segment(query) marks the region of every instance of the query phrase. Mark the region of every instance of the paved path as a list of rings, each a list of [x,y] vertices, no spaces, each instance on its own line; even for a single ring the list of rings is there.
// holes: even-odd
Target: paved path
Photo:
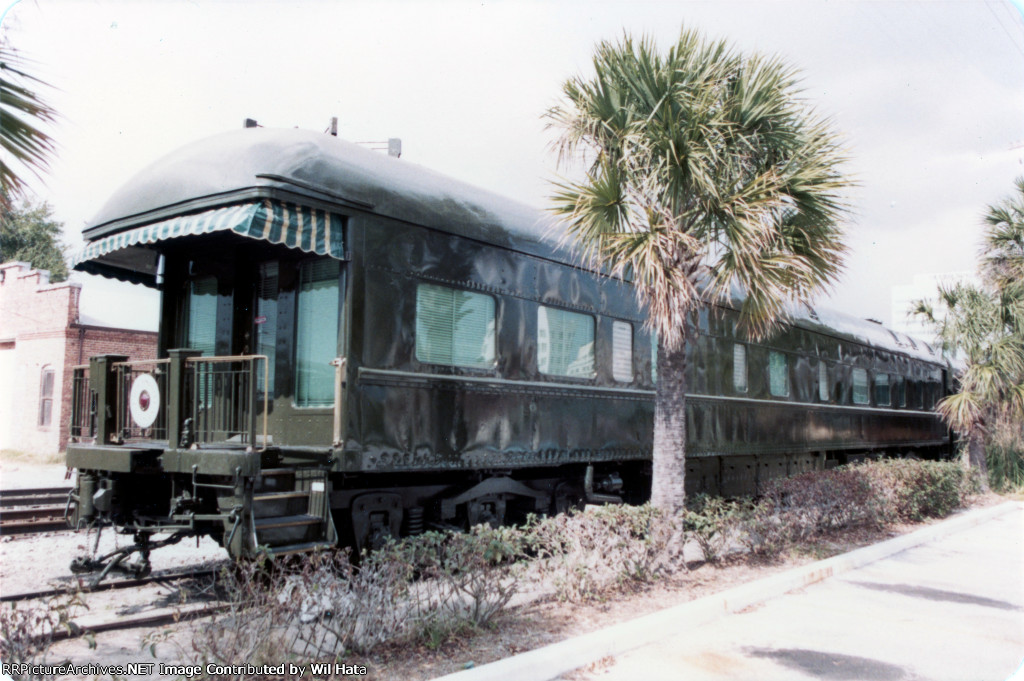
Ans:
[[[618,656],[609,668],[593,670],[586,678],[603,681],[716,680],[800,681],[810,679],[833,681],[931,681],[1001,681],[1010,677],[1024,681],[1020,666],[1024,657],[1024,507],[1019,504],[1015,510],[925,544],[768,601],[742,612],[723,616],[700,627],[680,629],[676,634]]]
[[[1024,681],[1024,503],[1009,502],[993,507],[975,509],[898,537],[515,656],[443,677],[443,681],[547,681],[569,675],[573,680],[604,681],[751,681],[932,681]]]

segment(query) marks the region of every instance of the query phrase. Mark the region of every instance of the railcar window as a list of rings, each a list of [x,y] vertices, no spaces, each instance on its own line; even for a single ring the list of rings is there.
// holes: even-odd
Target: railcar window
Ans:
[[[594,339],[594,319],[587,315],[541,305],[538,309],[538,366],[540,371],[545,374],[584,378],[593,378],[595,374]]]
[[[866,369],[860,368],[856,368],[852,370],[853,393],[853,404],[864,405],[870,403],[870,396],[868,382],[868,378]]]
[[[429,284],[420,284],[417,289],[416,326],[416,356],[421,362],[473,368],[493,368],[496,356],[495,302],[491,296]]]
[[[829,402],[829,393],[828,368],[825,361],[820,361],[818,365],[818,384],[819,402]]]
[[[279,266],[277,260],[260,264],[257,290],[255,328],[255,353],[267,356],[267,386],[263,386],[264,376],[263,367],[258,367],[257,374],[257,388],[260,393],[267,392],[268,386],[272,390],[274,385],[276,346],[277,312],[279,281]]]
[[[201,350],[204,356],[212,356],[216,354],[217,290],[217,282],[215,277],[207,276],[192,280],[189,285],[187,312],[188,317],[186,335],[184,346],[192,349]]]
[[[631,323],[619,321],[614,321],[612,327],[612,373],[615,380],[621,382],[631,382],[633,378],[633,364],[632,360],[633,338],[633,329]]]
[[[769,351],[769,385],[771,396],[784,397],[789,395],[789,383],[788,362],[787,357],[784,353],[776,351]]]
[[[52,410],[54,386],[54,369],[49,366],[45,366],[42,370],[40,383],[39,412],[38,427],[49,427],[52,423]]]
[[[878,406],[886,406],[890,405],[891,396],[889,378],[888,374],[877,374],[875,377],[875,404]]]
[[[748,391],[746,346],[741,343],[735,343],[733,351],[733,385],[736,392],[745,393]]]
[[[906,407],[907,403],[906,384],[906,378],[903,376],[893,376],[893,389],[894,393],[893,398],[896,405],[900,407]]]
[[[338,283],[340,271],[338,261],[328,258],[301,263],[297,301],[295,346],[296,350],[296,405],[302,407],[329,406],[334,403],[334,369],[330,364],[337,354],[339,291]]]

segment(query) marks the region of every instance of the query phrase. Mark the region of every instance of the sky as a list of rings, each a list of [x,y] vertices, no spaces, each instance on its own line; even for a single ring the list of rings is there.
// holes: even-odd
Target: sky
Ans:
[[[803,97],[841,133],[849,158],[851,216],[845,225],[850,252],[844,276],[816,303],[889,323],[891,287],[910,283],[916,275],[974,269],[985,208],[1011,194],[1014,178],[1024,174],[1024,19],[1011,1],[782,0],[749,2],[586,0],[463,2],[455,0],[179,1],[0,0],[5,37],[32,62],[33,72],[53,87],[41,92],[62,117],[50,130],[60,148],[44,180],[31,182],[37,198],[49,201],[71,247],[81,246],[81,231],[115,190],[146,165],[192,141],[241,127],[248,117],[267,127],[294,127],[322,131],[338,116],[340,137],[357,142],[402,138],[403,159],[542,208],[548,207],[552,181],[571,170],[558,168],[542,116],[569,77],[590,74],[595,44],[627,34],[650,36],[665,49],[685,26],[728,41],[741,52],[777,55],[803,73]],[[82,314],[115,325],[155,329],[157,300],[143,288],[77,274],[84,283]]]

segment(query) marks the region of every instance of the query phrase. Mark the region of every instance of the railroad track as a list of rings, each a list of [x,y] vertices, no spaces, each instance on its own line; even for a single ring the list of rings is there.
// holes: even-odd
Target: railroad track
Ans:
[[[45,488],[0,490],[0,536],[10,536],[68,529],[63,517],[70,487],[51,487]]]
[[[0,603],[52,598],[72,592],[83,593],[90,593],[139,587],[153,583],[162,584],[190,578],[212,577],[218,573],[219,567],[194,569],[159,574],[155,574],[140,578],[114,580],[96,585],[84,585],[72,587],[65,587],[34,591],[0,595]]]
[[[86,615],[81,618],[76,617],[68,626],[54,631],[46,635],[47,643],[101,632],[166,625],[185,619],[193,619],[211,615],[228,607],[224,602],[213,601],[121,615],[113,619]],[[214,577],[222,566],[183,570],[151,575],[143,578],[117,580],[92,586],[69,587],[0,595],[0,603],[49,599],[73,593],[90,593],[141,587],[150,584],[166,585],[181,580],[208,577]]]

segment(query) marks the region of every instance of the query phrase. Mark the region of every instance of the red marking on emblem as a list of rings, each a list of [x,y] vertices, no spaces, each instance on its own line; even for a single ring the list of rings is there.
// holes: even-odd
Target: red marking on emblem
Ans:
[[[142,391],[139,396],[139,403],[142,409],[145,410],[149,409],[151,399],[148,391]]]

